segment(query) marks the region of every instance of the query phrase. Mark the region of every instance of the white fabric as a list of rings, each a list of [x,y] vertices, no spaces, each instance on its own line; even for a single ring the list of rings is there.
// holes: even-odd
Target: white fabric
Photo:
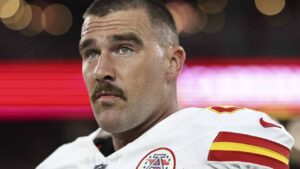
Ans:
[[[203,109],[197,108],[187,108],[179,111],[166,118],[154,126],[141,136],[121,149],[106,157],[104,157],[94,144],[93,140],[97,137],[101,137],[108,134],[99,129],[90,135],[85,137],[78,138],[73,142],[60,147],[36,168],[39,169],[94,169],[94,166],[101,164],[107,164],[106,169],[135,169],[143,158],[151,151],[161,147],[165,147],[173,151],[176,159],[176,169],[249,169],[268,168],[254,164],[238,162],[208,162],[207,159],[210,146],[213,141],[220,131],[225,131],[246,134],[271,140],[276,142],[290,149],[292,148],[294,141],[282,126],[273,120],[266,114],[248,109],[242,109],[232,113],[217,113],[208,108]],[[259,120],[262,116],[265,121],[280,125],[283,128],[272,127],[268,128],[264,128],[260,125]]]

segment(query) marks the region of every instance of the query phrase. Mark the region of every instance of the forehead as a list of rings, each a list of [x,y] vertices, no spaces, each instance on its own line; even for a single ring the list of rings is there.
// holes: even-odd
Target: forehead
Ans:
[[[142,36],[147,33],[149,33],[151,29],[152,30],[150,21],[148,16],[144,9],[131,9],[127,10],[124,10],[113,12],[105,16],[101,17],[91,15],[87,17],[86,18],[83,24],[82,28],[81,37],[89,36],[89,35],[94,33],[103,34],[109,34],[127,32],[132,32],[140,36]]]

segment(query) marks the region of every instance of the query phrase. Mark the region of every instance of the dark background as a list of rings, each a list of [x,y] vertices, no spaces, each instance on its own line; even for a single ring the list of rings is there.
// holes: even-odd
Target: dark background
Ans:
[[[259,59],[284,60],[291,58],[298,58],[300,53],[299,47],[300,41],[300,2],[296,0],[288,0],[286,5],[283,11],[288,13],[289,18],[286,24],[279,26],[273,26],[266,22],[266,17],[257,10],[253,0],[229,0],[224,10],[226,22],[220,31],[213,33],[198,32],[190,35],[185,34],[181,36],[181,44],[186,50],[189,59],[249,59]],[[40,120],[36,119],[28,120],[8,120],[0,119],[0,169],[18,169],[16,168],[28,169],[33,168],[44,159],[60,145],[64,143],[72,141],[79,136],[89,134],[98,127],[93,119],[73,120],[69,119],[53,120]],[[19,32],[8,29],[0,21],[0,61],[41,60],[80,60],[78,49],[83,12],[91,2],[91,0],[29,0],[26,2],[40,5],[43,8],[50,4],[57,3],[62,4],[69,8],[72,13],[73,19],[72,26],[68,32],[60,36],[53,36],[46,32],[42,32],[35,36],[29,37],[24,35]],[[292,160],[291,169],[300,168],[296,164],[296,160]],[[299,152],[294,150],[294,159],[299,158]],[[286,125],[290,120],[282,121]],[[195,4],[195,0],[190,2]]]

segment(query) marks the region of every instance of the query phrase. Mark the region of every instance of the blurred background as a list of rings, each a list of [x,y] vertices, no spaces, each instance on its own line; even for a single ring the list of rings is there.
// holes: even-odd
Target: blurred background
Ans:
[[[285,125],[296,140],[291,159],[291,169],[300,169],[300,163],[300,41],[300,2],[296,0],[245,0],[241,1],[233,0],[195,0],[193,1],[165,1],[170,10],[175,18],[182,46],[186,49],[187,57],[187,63],[178,81],[178,89],[179,99],[181,107],[192,106],[204,107],[216,105],[235,105],[243,107],[248,107],[265,112]],[[0,0],[0,139],[0,169],[30,169],[35,167],[61,144],[72,141],[79,136],[86,135],[95,130],[97,126],[92,114],[87,94],[81,74],[81,61],[78,48],[83,13],[92,0]]]

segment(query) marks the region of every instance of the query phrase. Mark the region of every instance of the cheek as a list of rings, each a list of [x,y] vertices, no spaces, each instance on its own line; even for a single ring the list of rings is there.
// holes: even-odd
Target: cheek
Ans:
[[[163,75],[163,69],[161,63],[156,62],[152,61],[149,61],[147,62],[137,69],[133,70],[134,74],[133,79],[134,77],[134,82],[136,86],[133,90],[141,90],[138,92],[142,92],[142,96],[143,95],[150,92],[151,93],[156,92],[152,90],[154,90],[162,85]]]
[[[85,84],[89,94],[90,95],[92,91],[92,87],[94,82],[93,81],[93,74],[91,70],[90,70],[88,66],[84,65],[82,67],[82,73]]]

